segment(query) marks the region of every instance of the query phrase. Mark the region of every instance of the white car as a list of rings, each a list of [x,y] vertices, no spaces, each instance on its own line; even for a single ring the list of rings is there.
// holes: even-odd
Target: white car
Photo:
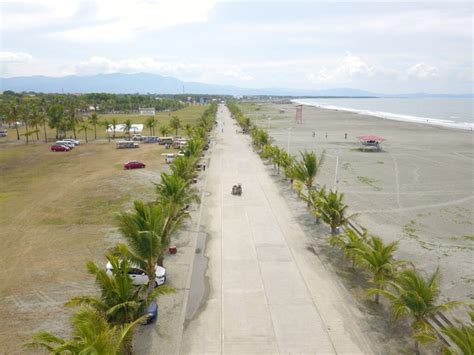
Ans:
[[[141,285],[148,284],[149,279],[144,270],[143,270],[138,267],[131,265],[129,269],[129,275],[132,280],[133,285],[137,285],[137,286]],[[154,286],[159,286],[164,284],[166,280],[166,269],[160,266],[156,265],[155,270],[155,281],[156,285]],[[109,261],[106,265],[106,271],[108,275],[112,275],[112,266]]]
[[[80,141],[79,140],[71,139],[64,139],[62,140],[66,142],[70,142],[72,143],[76,146],[80,144]]]
[[[71,149],[73,149],[75,147],[74,143],[64,140],[59,140],[61,141],[56,141],[55,144],[60,145],[66,146],[70,148]]]

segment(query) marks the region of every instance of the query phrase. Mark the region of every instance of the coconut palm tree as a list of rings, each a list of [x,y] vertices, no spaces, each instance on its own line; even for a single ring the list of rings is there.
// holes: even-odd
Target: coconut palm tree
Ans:
[[[145,313],[146,308],[150,301],[159,295],[173,293],[174,289],[163,285],[158,287],[150,294],[145,299],[145,292],[146,286],[138,287],[133,286],[132,281],[128,273],[130,265],[127,259],[121,259],[113,254],[106,257],[112,266],[112,275],[107,274],[106,270],[97,266],[96,264],[90,261],[86,264],[89,273],[95,276],[97,285],[100,291],[100,297],[94,296],[77,296],[70,299],[65,306],[72,307],[82,305],[88,305],[94,308],[98,311],[104,314],[109,323],[116,325],[132,322],[141,317]]]
[[[170,128],[175,130],[175,136],[179,135],[178,134],[178,129],[182,127],[182,124],[180,118],[177,116],[172,116],[172,117],[169,123]]]
[[[128,119],[124,121],[124,131],[126,136],[130,137],[130,132],[132,128],[132,121],[129,119]]]
[[[349,220],[355,216],[354,214],[349,216],[346,215],[347,210],[348,206],[344,204],[344,195],[345,194],[330,190],[328,194],[319,194],[320,198],[318,200],[318,210],[319,210],[321,219],[325,222],[330,225],[332,235],[336,234],[337,228],[338,227],[346,224]]]
[[[122,325],[113,325],[109,324],[104,316],[94,308],[86,306],[79,309],[73,316],[71,320],[72,330],[72,338],[68,340],[59,337],[47,332],[36,333],[32,338],[31,342],[25,344],[25,348],[30,349],[44,349],[53,354],[105,354],[116,355],[128,353],[130,352],[128,348],[130,338],[136,326],[142,322],[146,317],[142,317],[133,322]]]
[[[151,116],[146,119],[144,124],[146,128],[149,128],[150,132],[150,136],[153,136],[154,134],[154,128],[156,125],[156,119],[152,116]]]
[[[300,152],[301,160],[296,162],[294,165],[295,173],[295,178],[300,181],[304,184],[307,190],[308,196],[313,188],[314,181],[324,161],[325,157],[325,152],[324,150],[318,159],[315,153],[306,151],[304,152]],[[310,207],[310,201],[308,201],[308,207]]]
[[[169,245],[172,235],[184,220],[184,215],[176,216],[174,207],[166,203],[154,204],[156,203],[145,203],[141,201],[135,201],[133,211],[120,213],[117,218],[120,233],[128,244],[119,244],[114,251],[114,253],[130,260],[131,263],[138,266],[145,271],[150,281],[146,292],[147,296],[151,294],[155,287],[155,272],[156,265],[163,266],[163,256]]]
[[[398,242],[393,242],[385,245],[379,237],[372,236],[368,243],[360,243],[358,247],[354,250],[355,260],[356,264],[363,266],[366,270],[370,272],[372,276],[369,280],[376,288],[383,290],[387,281],[393,279],[398,267],[404,262],[395,260],[394,254],[398,246]],[[379,299],[380,293],[375,293],[375,303],[379,303]]]
[[[439,304],[437,302],[440,293],[439,286],[439,281],[440,273],[438,268],[432,275],[426,278],[414,269],[407,269],[402,271],[395,276],[393,280],[387,282],[389,289],[374,288],[369,290],[369,294],[380,294],[388,298],[392,304],[392,312],[395,319],[405,316],[412,319],[412,327],[415,341],[414,348],[415,352],[419,355],[419,341],[423,342],[427,340],[433,340],[432,333],[432,329],[428,321],[438,312],[447,310],[462,304],[455,301]]]
[[[184,126],[184,130],[187,137],[192,137],[193,135],[193,133],[194,129],[192,125],[188,123]]]
[[[7,120],[9,123],[14,125],[16,130],[17,136],[17,140],[20,140],[20,136],[18,128],[18,123],[21,118],[21,107],[19,99],[14,100],[16,101],[10,103],[7,110]]]
[[[451,325],[444,329],[442,329],[442,333],[447,336],[456,347],[457,348],[449,347],[444,345],[442,350],[444,355],[469,355],[474,354],[474,324],[472,320],[471,320],[470,324],[464,324],[457,320],[458,325]]]
[[[156,184],[157,202],[159,204],[163,204],[169,206],[173,211],[174,217],[179,218],[183,213],[180,209],[193,202],[199,202],[199,198],[196,189],[190,187],[190,182],[177,175],[173,174],[162,173],[160,183]]]
[[[110,126],[112,127],[113,133],[112,139],[115,139],[116,132],[116,128],[118,124],[118,122],[116,118],[114,118],[116,117],[112,118],[110,122]]]
[[[91,129],[88,122],[87,121],[83,121],[79,123],[79,128],[78,132],[84,132],[85,140],[86,143],[88,143],[88,138],[87,131]]]
[[[48,124],[50,128],[54,128],[56,131],[56,139],[60,138],[59,137],[60,131],[63,127],[64,117],[65,113],[64,106],[61,104],[54,104],[48,107],[47,113],[49,120],[48,119]]]
[[[38,125],[42,123],[41,118],[41,114],[38,108],[35,104],[32,104],[30,108],[30,120],[31,124],[35,126],[35,130],[37,141],[39,141],[39,135],[40,129],[39,131]]]
[[[100,122],[99,121],[99,117],[97,113],[95,112],[94,112],[90,115],[89,120],[89,122],[93,125],[94,129],[94,140],[98,139],[97,138],[97,126]]]
[[[46,116],[47,108],[46,103],[44,98],[42,98],[40,102],[40,107],[38,112],[40,123],[41,123],[43,127],[44,137],[44,142],[46,143],[48,140],[46,127],[47,121],[47,114]]]
[[[356,257],[360,249],[364,249],[366,245],[367,235],[366,229],[361,237],[356,231],[350,228],[343,233],[332,235],[329,239],[329,243],[333,246],[340,248],[344,254],[345,257],[350,260],[352,264],[352,268],[354,268],[356,263]]]
[[[184,155],[188,157],[192,157],[197,158],[201,153],[204,146],[204,141],[197,137],[195,137],[187,141],[185,148],[183,150]]]
[[[196,176],[196,172],[195,168],[197,160],[194,156],[185,156],[183,157],[179,157],[174,159],[170,167],[173,174],[182,178],[186,182],[190,181]]]
[[[101,124],[106,130],[107,137],[108,139],[109,144],[111,139],[110,137],[109,130],[112,126],[111,122],[109,122],[109,121],[105,119],[106,120],[104,120],[98,123]]]
[[[73,129],[74,139],[77,139],[76,129],[76,125],[78,124],[79,119],[77,113],[77,105],[75,101],[71,100],[68,105],[67,113],[68,115],[69,126]]]
[[[308,195],[306,195],[300,192],[300,197],[309,204],[311,212],[316,218],[316,223],[319,225],[322,214],[322,208],[323,200],[327,197],[327,193],[326,186],[324,186],[317,190],[313,188]]]
[[[170,127],[168,126],[167,126],[164,125],[160,126],[159,130],[161,135],[164,137],[168,136],[168,135],[170,132]]]

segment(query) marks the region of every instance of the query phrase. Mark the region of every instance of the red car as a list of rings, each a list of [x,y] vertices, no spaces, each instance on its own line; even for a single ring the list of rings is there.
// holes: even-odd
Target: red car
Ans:
[[[62,145],[56,144],[51,146],[51,151],[62,151],[66,152],[70,151],[70,148]]]
[[[144,168],[147,166],[143,163],[138,161],[130,161],[124,164],[124,169],[133,169]]]

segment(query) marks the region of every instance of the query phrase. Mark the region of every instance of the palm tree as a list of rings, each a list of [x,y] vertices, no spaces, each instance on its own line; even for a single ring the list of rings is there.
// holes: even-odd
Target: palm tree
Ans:
[[[109,144],[111,139],[110,137],[109,130],[110,129],[112,125],[111,126],[111,122],[107,121],[109,120],[106,120],[106,119],[99,123],[101,124],[101,125],[105,127],[108,140]]]
[[[126,136],[127,134],[130,138],[130,131],[132,128],[132,121],[129,119],[128,119],[124,121],[124,130]]]
[[[46,144],[48,140],[46,126],[47,121],[47,117],[46,113],[47,111],[46,103],[44,98],[42,98],[40,102],[39,118],[42,125],[43,125],[43,129],[44,133],[45,142]]]
[[[325,195],[320,195],[319,204],[318,208],[320,212],[320,216],[322,220],[330,225],[332,235],[336,234],[337,227],[347,224],[350,219],[354,217],[354,215],[347,216],[346,213],[348,206],[344,204],[344,194],[336,191],[329,191],[329,193]]]
[[[197,137],[195,137],[187,141],[186,145],[183,151],[184,155],[188,157],[192,157],[197,158],[201,153],[204,146],[204,141]]]
[[[59,137],[59,132],[62,127],[61,127],[64,120],[64,106],[60,104],[53,104],[49,108],[48,107],[47,114],[49,118],[48,123],[50,127],[51,128],[55,128],[56,130],[56,139],[60,138]]]
[[[147,296],[151,294],[155,287],[155,269],[157,264],[162,266],[164,254],[169,245],[171,237],[175,231],[182,223],[184,216],[180,216],[176,217],[174,208],[168,204],[164,203],[157,204],[151,203],[145,203],[141,201],[135,201],[133,211],[121,213],[117,217],[120,232],[126,241],[128,245],[119,244],[114,252],[130,260],[130,262],[142,268],[146,273],[150,281],[147,288]]]
[[[30,349],[44,349],[53,354],[107,354],[116,355],[128,353],[130,349],[128,349],[130,339],[136,326],[146,319],[146,317],[139,318],[133,322],[120,325],[113,325],[109,324],[104,316],[94,308],[86,306],[79,309],[73,316],[71,320],[73,338],[66,340],[47,332],[34,333],[32,342],[25,344],[25,348]]]
[[[86,121],[84,121],[79,123],[79,132],[84,132],[85,138],[85,142],[88,143],[88,140],[87,131],[90,130],[90,127],[88,122]]]
[[[170,128],[175,130],[175,136],[179,135],[178,134],[178,129],[182,127],[182,124],[180,118],[177,116],[172,116],[172,117],[169,123]]]
[[[471,320],[470,324],[464,324],[457,320],[458,325],[452,325],[442,330],[443,334],[446,335],[457,348],[457,349],[444,345],[443,349],[443,355],[469,355],[474,354],[474,324]]]
[[[113,118],[112,119],[110,123],[110,127],[111,126],[113,131],[113,135],[112,139],[115,139],[116,129],[116,128],[118,124],[118,122],[115,117]]]
[[[194,128],[193,128],[191,124],[190,125],[189,123],[184,126],[185,133],[187,137],[192,137],[193,135]]]
[[[329,239],[329,243],[333,246],[339,247],[344,254],[346,258],[350,260],[352,264],[352,268],[354,268],[356,261],[356,257],[360,249],[364,248],[366,244],[367,235],[367,231],[365,229],[363,235],[359,236],[353,229],[349,228],[343,233],[332,235]]]
[[[301,157],[301,161],[297,161],[294,165],[295,173],[295,178],[303,183],[306,187],[308,194],[308,196],[313,188],[314,181],[324,161],[325,157],[325,151],[323,151],[318,160],[314,152],[306,152],[300,152]],[[310,203],[308,200],[308,207],[310,207]]]
[[[190,181],[196,176],[196,172],[195,167],[197,159],[191,156],[182,156],[174,159],[170,167],[173,175],[181,177],[187,184]]]
[[[305,195],[302,193],[300,193],[300,197],[310,205],[311,212],[316,218],[316,223],[319,225],[322,214],[322,206],[323,202],[327,197],[327,193],[326,186],[322,186],[319,190],[314,189],[309,192],[309,195]]]
[[[68,116],[69,124],[72,128],[74,136],[74,139],[77,139],[76,130],[76,124],[78,123],[77,110],[76,103],[72,100],[71,100],[68,106]]]
[[[93,125],[94,129],[94,140],[98,139],[97,138],[97,126],[99,123],[99,117],[97,113],[95,112],[93,112],[89,118],[89,122]]]
[[[149,128],[150,132],[150,136],[153,136],[154,134],[154,128],[156,124],[156,120],[153,116],[149,117],[145,120],[145,124],[144,122],[146,128]]]
[[[368,294],[374,294],[378,293],[388,298],[392,304],[392,312],[395,319],[405,316],[409,317],[413,320],[412,327],[415,332],[414,335],[415,342],[414,347],[415,352],[419,355],[419,341],[432,340],[432,328],[428,321],[438,312],[447,310],[459,305],[460,302],[453,301],[441,304],[436,304],[440,293],[439,288],[439,281],[440,273],[438,268],[432,275],[426,278],[414,269],[407,269],[402,271],[395,276],[394,280],[388,281],[389,289],[370,289]]]
[[[159,130],[161,135],[164,137],[168,136],[168,135],[170,132],[170,127],[168,126],[167,126],[164,125],[160,126]]]
[[[199,197],[196,192],[196,189],[190,187],[190,181],[185,181],[182,177],[172,174],[162,173],[160,183],[156,184],[157,203],[167,205],[173,210],[174,217],[179,218],[183,213],[180,209],[193,202],[199,202]]]
[[[38,129],[38,125],[41,124],[41,114],[37,106],[33,104],[31,107],[30,112],[30,118],[31,124],[35,126],[35,130],[37,141],[39,141],[39,134],[40,130]]]
[[[391,280],[397,271],[397,267],[404,263],[403,262],[395,260],[394,254],[398,246],[398,242],[393,242],[385,245],[379,237],[372,236],[369,243],[360,244],[358,248],[355,251],[355,259],[356,263],[362,266],[373,275],[369,281],[378,289],[383,289],[388,280]],[[380,293],[375,293],[375,302],[379,304],[379,299]]]
[[[17,136],[17,140],[20,140],[20,136],[18,128],[18,124],[17,122],[19,121],[20,117],[21,108],[19,99],[16,99],[15,102],[10,103],[10,104],[7,111],[7,120],[10,124],[14,124],[16,130]]]

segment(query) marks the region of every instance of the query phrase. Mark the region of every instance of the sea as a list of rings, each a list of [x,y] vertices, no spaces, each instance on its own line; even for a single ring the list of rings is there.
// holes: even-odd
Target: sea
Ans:
[[[291,100],[296,103],[329,109],[352,112],[365,115],[369,115],[387,119],[408,122],[420,123],[474,131],[474,98],[320,98],[304,98]]]

